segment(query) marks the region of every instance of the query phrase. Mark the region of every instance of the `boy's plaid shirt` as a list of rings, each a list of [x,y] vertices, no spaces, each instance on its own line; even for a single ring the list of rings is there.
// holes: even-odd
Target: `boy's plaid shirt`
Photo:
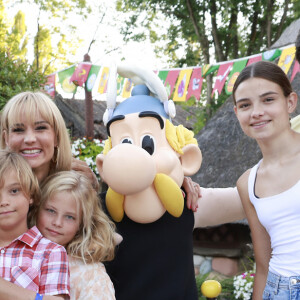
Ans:
[[[43,237],[37,228],[34,226],[16,239],[9,245],[0,249],[0,276],[6,280],[23,287],[32,290],[41,294],[54,295],[64,294],[69,295],[70,284],[69,281],[69,270],[67,254],[65,248]]]

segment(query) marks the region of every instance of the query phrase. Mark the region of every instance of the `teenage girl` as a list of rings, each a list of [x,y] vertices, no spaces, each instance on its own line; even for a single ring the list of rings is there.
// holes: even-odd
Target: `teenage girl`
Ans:
[[[256,166],[246,172],[238,179],[237,186],[251,230],[256,264],[256,274],[254,283],[253,300],[270,299],[300,299],[300,191],[300,135],[290,128],[289,114],[295,110],[297,103],[297,94],[293,91],[288,78],[281,68],[274,63],[262,61],[247,66],[240,74],[235,83],[233,91],[233,97],[235,104],[234,110],[244,133],[256,140],[261,150],[263,158]]]

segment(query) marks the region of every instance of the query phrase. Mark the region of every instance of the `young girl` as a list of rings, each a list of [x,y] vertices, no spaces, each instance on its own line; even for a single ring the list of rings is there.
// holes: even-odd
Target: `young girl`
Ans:
[[[235,105],[234,109],[243,131],[249,136],[256,140],[262,152],[263,158],[256,166],[246,172],[238,179],[237,186],[251,230],[256,262],[256,273],[253,294],[253,299],[300,299],[300,234],[300,135],[290,128],[289,115],[295,110],[297,103],[297,94],[293,92],[288,78],[279,66],[269,62],[262,61],[248,66],[242,71],[234,85],[233,94]]]
[[[0,299],[24,299],[42,299],[44,295],[50,295],[57,296],[54,299],[69,299],[69,283],[67,254],[64,248],[44,238],[38,229],[34,226],[29,229],[28,225],[28,221],[37,209],[39,205],[40,194],[38,182],[26,160],[16,153],[11,152],[4,150],[0,150],[0,276],[2,280],[0,284]],[[14,283],[13,294],[6,294],[7,290],[5,284],[13,285],[10,283]],[[52,296],[47,296],[43,299],[53,299]]]
[[[108,300],[115,299],[113,286],[102,262],[112,260],[114,256],[114,225],[100,208],[98,198],[88,179],[77,172],[71,171],[63,171],[50,176],[42,183],[42,191],[41,204],[37,218],[37,226],[45,237],[65,247],[69,255],[71,299],[82,300]]]

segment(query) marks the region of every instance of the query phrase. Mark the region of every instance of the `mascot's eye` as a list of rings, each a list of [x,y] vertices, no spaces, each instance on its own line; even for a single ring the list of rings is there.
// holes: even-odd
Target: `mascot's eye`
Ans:
[[[133,144],[133,140],[130,138],[125,138],[120,142],[122,143],[126,143]]]
[[[155,148],[155,141],[153,137],[149,135],[146,135],[141,138],[141,145],[144,150],[146,150],[151,156],[154,152]]]

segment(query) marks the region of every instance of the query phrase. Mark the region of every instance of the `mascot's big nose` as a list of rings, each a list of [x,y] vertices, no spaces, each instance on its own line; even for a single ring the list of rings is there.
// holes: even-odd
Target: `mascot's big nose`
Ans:
[[[103,163],[103,172],[105,175],[105,181],[114,191],[120,194],[127,195],[138,193],[144,190],[153,183],[156,173],[156,169],[155,162],[148,152],[141,148],[131,144],[124,144],[126,143],[115,146],[105,156]]]

